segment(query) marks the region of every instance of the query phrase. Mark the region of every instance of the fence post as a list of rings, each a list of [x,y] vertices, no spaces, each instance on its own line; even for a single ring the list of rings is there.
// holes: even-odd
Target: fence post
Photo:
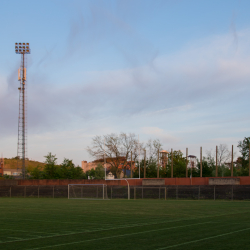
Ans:
[[[38,199],[39,197],[39,184],[38,186]]]
[[[134,185],[134,199],[136,199],[136,187]]]
[[[214,201],[215,199],[215,184],[214,186]]]
[[[166,201],[166,197],[167,191],[165,186],[165,188],[165,199]]]
[[[11,197],[11,185],[10,187],[10,199]]]

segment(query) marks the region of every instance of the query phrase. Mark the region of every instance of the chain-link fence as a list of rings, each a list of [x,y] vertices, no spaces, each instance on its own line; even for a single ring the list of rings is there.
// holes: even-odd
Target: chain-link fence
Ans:
[[[47,198],[68,198],[68,186],[7,186],[0,186],[0,197],[16,197],[20,198],[22,197],[26,198],[27,197],[34,198],[38,198],[42,197]]]
[[[192,199],[196,200],[201,199],[211,199],[215,200],[219,199],[228,200],[250,200],[250,185],[228,186],[215,186],[209,185],[207,186],[130,186],[130,199]],[[43,198],[68,198],[68,186],[0,186],[0,197],[4,197]],[[128,199],[128,186],[107,186],[107,195],[109,199]]]

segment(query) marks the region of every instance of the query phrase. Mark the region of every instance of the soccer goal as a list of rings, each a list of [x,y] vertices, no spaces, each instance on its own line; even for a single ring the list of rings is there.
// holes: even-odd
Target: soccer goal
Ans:
[[[86,199],[99,200],[103,200],[108,199],[107,190],[107,185],[103,184],[69,184],[68,187],[68,199]]]

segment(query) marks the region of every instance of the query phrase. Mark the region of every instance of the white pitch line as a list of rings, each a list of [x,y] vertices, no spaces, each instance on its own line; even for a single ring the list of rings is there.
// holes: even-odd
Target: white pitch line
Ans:
[[[125,227],[143,226],[145,225],[162,224],[170,222],[182,221],[189,220],[201,219],[215,217],[225,216],[229,215],[240,214],[248,213],[248,211],[244,212],[242,212],[221,214],[216,215],[200,216],[185,218],[180,219],[182,220],[168,220],[164,221],[162,220],[158,220],[153,222],[147,223],[127,224],[125,224]],[[47,222],[49,223],[54,222],[50,220],[43,220],[25,219],[16,219],[19,221],[23,220],[34,221],[38,221]],[[58,221],[54,221],[56,223],[71,224],[79,224],[79,222],[72,222]],[[10,219],[8,218],[2,218],[5,219]],[[118,227],[116,228],[120,228],[122,227]],[[114,229],[113,226],[112,229]]]
[[[23,238],[17,237],[6,236],[6,238],[10,238],[20,240],[24,239]]]
[[[164,230],[172,229],[182,227],[186,227],[194,225],[197,225],[211,223],[213,222],[205,222],[203,223],[199,223],[186,225],[174,227],[167,228],[163,228],[154,230],[144,231],[145,232],[150,232]],[[50,236],[40,237],[39,239],[51,238],[56,237],[68,236],[72,235],[85,233],[85,231],[83,232],[78,232],[70,234],[60,234],[52,236]],[[21,240],[7,241],[3,242],[5,243],[9,243],[25,241],[34,240],[39,238],[36,237],[34,238],[29,238]],[[135,234],[139,234],[144,232],[138,232],[136,233],[132,233],[132,235]],[[110,238],[110,237],[106,237],[102,238],[99,239],[103,239]],[[120,236],[131,235],[129,234],[124,234]],[[96,239],[92,239],[91,240],[87,240],[85,241],[98,240]],[[112,237],[120,237],[119,235],[117,236],[111,236],[112,239]],[[88,232],[92,232],[94,231],[90,231]],[[102,231],[104,230],[99,230]],[[66,243],[69,244],[71,243]]]
[[[67,236],[77,234],[87,233],[92,232],[98,232],[111,230],[128,228],[135,227],[145,226],[159,224],[169,223],[176,222],[187,221],[197,219],[209,218],[214,217],[224,216],[238,214],[247,213],[245,212],[239,212],[241,213],[236,213],[224,214],[212,216],[197,217],[189,219],[173,220],[165,221],[161,222],[147,223],[127,225],[119,227],[108,228],[102,229],[100,230],[99,228],[98,230],[94,229],[87,230],[75,232],[68,234],[63,234],[65,233],[59,234],[55,234],[51,236],[45,236],[42,238],[49,238],[54,237]],[[25,239],[21,241],[33,240],[38,238],[28,238],[30,239]],[[6,241],[8,242],[3,242],[6,243],[17,242],[15,241]]]
[[[172,248],[184,245],[198,242],[210,239],[221,237],[236,233],[244,231],[250,230],[250,228],[246,228],[246,229],[237,230],[232,232],[222,234],[214,236],[204,238],[197,240],[190,241],[183,243],[178,244],[165,247],[161,248],[157,248],[156,250],[161,250],[165,249]]]
[[[5,231],[14,231],[18,232],[33,233],[37,233],[50,234],[54,235],[57,233],[49,233],[43,232],[39,232],[35,231],[37,232],[31,231],[18,230],[10,229],[0,229],[0,230]]]
[[[54,245],[42,247],[37,248],[27,249],[28,250],[35,250],[47,248],[54,247],[56,247],[68,245],[81,243],[93,241],[99,240],[103,240],[108,239],[120,237],[127,236],[135,235],[140,234],[146,233],[159,231],[166,230],[174,229],[184,227],[186,227],[198,225],[211,223],[213,222],[206,222],[204,223],[199,223],[187,225],[174,227],[164,228],[152,230],[145,231],[132,233],[127,234],[117,235],[105,237],[93,239],[86,240],[74,242],[67,243]]]

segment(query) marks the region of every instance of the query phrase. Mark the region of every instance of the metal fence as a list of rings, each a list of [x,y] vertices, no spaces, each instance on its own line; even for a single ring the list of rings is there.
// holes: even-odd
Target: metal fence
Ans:
[[[237,186],[229,185],[231,186],[212,186],[207,186],[130,186],[130,199],[190,199],[196,200],[201,199],[220,200],[250,200],[250,186],[241,185]],[[0,197],[37,198],[68,198],[68,186],[0,186]],[[107,194],[109,199],[128,199],[128,186],[107,186]]]

